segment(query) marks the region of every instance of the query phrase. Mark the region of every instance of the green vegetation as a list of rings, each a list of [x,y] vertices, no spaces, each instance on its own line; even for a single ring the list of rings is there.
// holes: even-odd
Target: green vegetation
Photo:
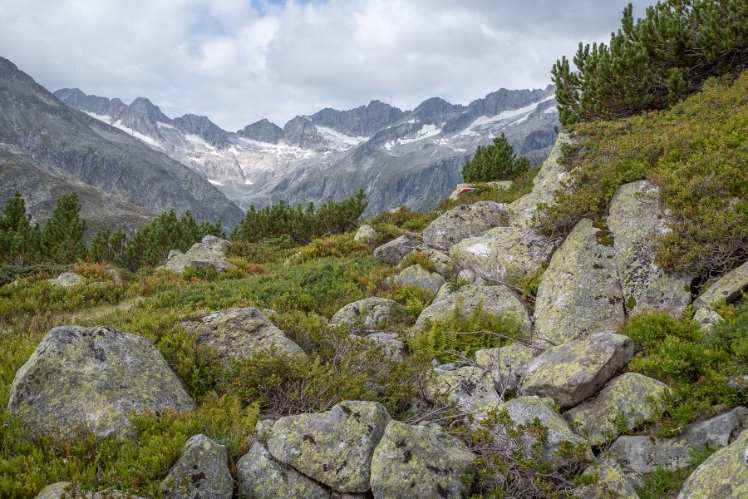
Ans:
[[[710,77],[718,77],[728,74],[735,75],[748,68],[748,5],[742,0],[667,0],[647,9],[645,18],[634,21],[632,4],[624,10],[621,29],[613,34],[609,45],[580,45],[574,59],[577,71],[571,70],[569,61],[565,56],[553,66],[553,81],[557,85],[556,96],[559,106],[561,123],[565,126],[598,120],[615,120],[648,111],[665,109],[687,96],[699,90]]]
[[[707,447],[700,451],[692,449],[691,454],[691,458],[686,467],[672,470],[659,467],[653,472],[644,475],[645,486],[637,490],[640,499],[659,499],[672,497],[679,492],[685,482],[693,471],[701,464],[713,454],[717,450]]]
[[[478,145],[474,158],[464,165],[462,172],[464,182],[471,183],[512,180],[522,175],[529,170],[530,164],[527,158],[515,156],[513,149],[502,132],[501,137],[494,138],[492,145],[486,146]]]

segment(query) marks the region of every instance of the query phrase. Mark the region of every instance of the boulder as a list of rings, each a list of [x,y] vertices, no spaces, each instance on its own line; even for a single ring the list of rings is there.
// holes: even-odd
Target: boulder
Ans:
[[[267,440],[269,452],[279,461],[292,466],[303,474],[329,486],[338,492],[355,493],[367,492],[370,488],[370,473],[372,456],[383,435],[390,418],[382,404],[371,402],[343,401],[326,413],[318,414],[305,414],[281,418],[275,424]]]
[[[206,270],[210,267],[217,272],[223,272],[233,266],[228,261],[226,257],[225,252],[229,245],[229,241],[213,236],[209,235],[204,237],[201,243],[197,243],[190,248],[186,253],[182,253],[178,250],[171,250],[165,264],[159,268],[171,271],[177,274],[182,274],[186,271],[188,267],[193,267],[199,270]]]
[[[458,369],[448,370],[435,368],[435,374],[426,387],[426,394],[432,400],[443,398],[455,403],[460,412],[471,415],[473,420],[480,421],[491,411],[498,409],[502,401],[495,388],[493,379],[490,373],[480,367],[463,367]]]
[[[116,490],[93,493],[91,492],[85,492],[75,489],[70,491],[66,490],[71,486],[71,482],[59,482],[50,485],[41,490],[35,499],[142,499],[144,498]]]
[[[665,273],[662,268],[655,264],[658,237],[670,232],[668,211],[660,200],[659,189],[649,181],[643,180],[621,186],[616,192],[611,201],[607,225],[614,238],[615,261],[623,292],[624,302],[629,313],[635,313],[645,308],[654,309],[664,309],[680,315],[691,300],[690,283],[691,279],[685,276],[672,276]]]
[[[634,488],[629,482],[620,467],[613,460],[607,459],[596,462],[589,467],[583,472],[583,476],[597,476],[597,481],[592,485],[583,487],[575,496],[578,499],[607,499],[611,498],[622,499],[640,499]]]
[[[194,409],[194,403],[160,353],[147,339],[106,327],[63,326],[52,329],[44,338],[29,359],[16,374],[11,389],[8,411],[25,423],[34,434],[67,434],[80,427],[85,427],[96,436],[103,437],[130,433],[131,425],[129,419],[132,413],[159,413],[172,410],[182,412]]]
[[[410,324],[411,318],[407,311],[400,305],[392,300],[374,297],[361,300],[345,305],[330,320],[330,325],[348,325],[352,330],[363,329],[369,330],[378,329],[400,329]]]
[[[468,317],[478,306],[482,307],[483,315],[502,316],[515,320],[524,332],[528,332],[533,328],[528,315],[524,306],[512,290],[503,285],[478,287],[467,284],[456,291],[449,294],[442,300],[434,303],[422,311],[415,325],[415,329],[419,330],[425,328],[428,321],[437,322],[447,322],[453,315],[455,308],[459,308],[461,315]]]
[[[550,348],[527,365],[519,391],[520,395],[535,395],[552,398],[558,402],[562,410],[575,406],[594,394],[610,379],[627,365],[634,353],[634,342],[626,336],[602,333],[593,336],[588,339],[569,342],[562,345]]]
[[[668,469],[682,468],[687,466],[693,449],[701,451],[707,446],[714,448],[726,447],[743,431],[748,410],[741,407],[706,421],[687,425],[681,434],[675,437],[662,439],[648,436],[621,436],[612,445],[609,450],[610,455],[619,462],[623,464],[626,470],[638,473],[646,473],[654,470],[659,466]]]
[[[446,283],[446,284],[442,286],[432,302],[432,304],[441,301],[445,299],[452,293],[450,283]]]
[[[254,442],[247,454],[240,458],[236,465],[236,475],[239,493],[243,495],[248,499],[331,499],[331,494],[324,487],[290,467],[274,460],[266,448],[260,442]]]
[[[435,296],[446,282],[444,278],[437,273],[430,272],[422,267],[419,263],[408,267],[395,276],[393,280],[397,285],[402,287],[409,286],[413,286],[424,290]]]
[[[429,225],[423,232],[423,239],[425,244],[434,248],[446,250],[466,238],[481,235],[495,227],[506,225],[508,221],[508,213],[505,205],[490,201],[482,201],[471,205],[461,205],[443,214]]]
[[[225,448],[204,435],[195,435],[187,440],[183,453],[162,482],[162,489],[165,499],[200,499],[204,498],[231,499],[233,495],[233,488],[234,482],[227,464],[227,453]]]
[[[594,228],[590,220],[583,219],[576,226],[553,256],[549,265],[540,282],[535,307],[536,337],[558,344],[575,339],[582,338],[601,332],[612,332],[618,323],[624,319],[624,301],[617,273],[613,244],[605,237],[598,237],[598,229]]]
[[[483,286],[487,284],[487,281],[475,271],[471,269],[465,269],[460,271],[457,275],[457,282],[466,282],[474,286]]]
[[[512,214],[512,226],[528,228],[533,227],[533,217],[540,202],[550,205],[554,205],[554,195],[555,191],[564,189],[566,181],[570,179],[570,175],[565,166],[559,163],[562,153],[562,145],[573,143],[570,136],[562,132],[558,136],[549,156],[539,169],[537,174],[533,181],[533,187],[531,192],[510,204],[509,209]]]
[[[696,311],[692,320],[700,324],[700,329],[703,331],[707,331],[720,322],[724,320],[718,313],[713,310],[706,308],[700,308],[696,310]]]
[[[363,335],[358,335],[352,334],[349,336],[351,340],[361,345],[368,347],[381,347],[385,356],[396,361],[402,361],[405,345],[399,338],[399,334],[392,332],[375,332]]]
[[[731,303],[739,298],[748,288],[748,262],[735,269],[727,273],[714,283],[694,301],[694,309],[704,308],[712,310],[721,302]]]
[[[377,234],[373,227],[369,225],[365,224],[360,226],[354,237],[355,241],[364,243],[368,243],[374,239],[377,235]]]
[[[679,494],[677,499],[710,499],[714,498],[727,499],[742,499],[748,497],[748,431],[743,431],[731,445],[718,451],[698,467],[685,482]]]
[[[373,255],[380,263],[393,266],[399,264],[402,259],[414,249],[415,245],[407,236],[401,236],[396,239],[376,248],[373,253]]]
[[[549,261],[556,246],[547,238],[532,231],[514,227],[499,227],[489,231],[482,236],[466,238],[450,248],[450,257],[458,268],[476,270],[494,282],[507,282],[517,280],[539,271],[542,264]]]
[[[619,425],[624,419],[628,430],[632,430],[641,424],[652,419],[664,409],[663,399],[668,387],[663,383],[637,373],[626,373],[609,381],[596,396],[567,411],[563,415],[574,431],[583,436],[593,445],[600,445],[616,439],[621,434],[615,420],[619,419]]]
[[[199,336],[197,343],[217,350],[218,356],[222,361],[235,360],[247,357],[259,352],[268,352],[273,351],[278,355],[305,355],[302,349],[271,322],[270,322],[258,309],[249,307],[238,309],[230,309],[213,313],[195,320],[182,322],[182,327],[187,331]]]
[[[84,284],[84,280],[82,276],[72,272],[66,272],[61,274],[55,279],[49,279],[48,281],[52,286],[57,287],[68,289],[72,288],[73,286],[80,285]]]
[[[476,351],[475,357],[476,363],[480,366],[486,367],[503,368],[508,367],[514,372],[519,372],[520,368],[535,359],[532,348],[531,348],[516,342],[514,342],[501,348],[487,349]]]
[[[547,439],[542,445],[541,450],[543,459],[549,462],[555,459],[559,459],[557,455],[561,447],[569,443],[575,445],[587,445],[586,440],[574,433],[557,411],[553,400],[534,396],[528,397],[519,397],[511,400],[502,406],[507,412],[514,424],[519,425],[531,425],[537,417],[541,425],[547,428]],[[585,457],[591,460],[593,456],[590,450]]]
[[[455,269],[454,265],[448,255],[437,250],[429,248],[419,248],[408,254],[413,255],[417,254],[425,255],[434,266],[436,273],[447,279],[448,279],[454,275]]]
[[[472,465],[476,458],[461,441],[453,437],[437,426],[412,426],[392,420],[388,425],[382,439],[373,456],[371,470],[371,481],[372,491],[375,499],[459,499],[463,490],[462,476],[472,470]]]
[[[473,184],[465,183],[461,183],[456,185],[455,190],[450,194],[449,199],[452,200],[457,200],[460,196],[465,194],[464,190],[469,190],[466,192],[472,192],[473,188]],[[488,185],[496,189],[506,190],[510,189],[514,185],[513,181],[495,181],[491,182],[487,182]]]

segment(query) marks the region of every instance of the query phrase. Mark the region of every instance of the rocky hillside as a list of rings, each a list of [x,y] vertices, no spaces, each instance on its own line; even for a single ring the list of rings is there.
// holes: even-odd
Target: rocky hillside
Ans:
[[[8,60],[0,58],[0,202],[5,202],[17,189],[26,197],[27,205],[36,220],[41,221],[51,214],[51,207],[61,192],[77,191],[83,205],[83,212],[92,222],[89,226],[92,235],[99,228],[120,226],[132,231],[145,225],[158,214],[174,209],[177,213],[192,212],[196,219],[214,222],[220,219],[230,227],[241,219],[242,211],[201,175],[116,128],[108,125],[64,104]],[[117,103],[99,101],[99,105],[117,109]]]
[[[260,208],[281,200],[291,204],[347,199],[363,187],[368,197],[370,216],[404,204],[415,210],[432,210],[461,178],[461,169],[479,144],[488,144],[493,137],[505,133],[518,154],[527,156],[535,166],[545,159],[555,139],[554,127],[558,125],[553,86],[542,90],[500,90],[466,105],[454,105],[438,98],[429,99],[411,111],[404,111],[378,101],[347,111],[325,109],[310,116],[298,116],[281,127],[263,119],[234,133],[222,130],[206,117],[187,115],[171,120],[146,98],[138,98],[127,107],[120,100],[86,95],[78,89],[60,89],[54,94],[65,103],[133,136],[205,176],[228,197],[245,209],[252,205]]]

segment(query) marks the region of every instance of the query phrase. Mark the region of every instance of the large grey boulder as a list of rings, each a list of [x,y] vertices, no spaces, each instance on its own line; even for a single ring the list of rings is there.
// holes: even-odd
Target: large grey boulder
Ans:
[[[508,221],[508,212],[505,205],[490,201],[483,201],[470,205],[461,205],[443,214],[429,225],[423,232],[423,239],[425,244],[432,247],[447,250],[464,239],[470,237],[482,235],[492,228],[506,225]]]
[[[602,332],[612,332],[618,322],[624,319],[624,302],[616,268],[614,247],[601,230],[595,229],[589,219],[583,219],[576,226],[553,256],[549,265],[540,282],[536,301],[535,316],[536,337],[558,344]]]
[[[360,226],[354,237],[355,241],[364,243],[368,243],[378,235],[372,226],[365,224]]]
[[[574,431],[583,436],[594,445],[599,445],[613,440],[619,436],[619,427],[616,423],[622,416],[628,429],[632,430],[643,423],[652,419],[664,409],[663,398],[667,391],[667,386],[661,382],[637,373],[626,373],[609,381],[596,396],[566,411],[563,415]]]
[[[694,301],[694,308],[698,309],[703,308],[713,310],[722,300],[728,304],[739,298],[744,291],[748,288],[748,262],[727,273],[714,283]]]
[[[233,488],[234,482],[228,467],[226,448],[212,440],[204,435],[194,435],[187,440],[183,453],[162,482],[162,489],[165,499],[200,499],[204,498],[229,499],[233,496]]]
[[[436,273],[447,279],[452,278],[455,272],[455,267],[449,256],[442,252],[431,248],[420,247],[408,254],[413,255],[418,254],[426,256],[431,264],[433,265]]]
[[[330,320],[330,325],[348,325],[352,330],[363,329],[369,330],[378,329],[400,329],[410,324],[411,318],[407,311],[400,305],[392,300],[374,297],[361,300],[348,304],[341,308]]]
[[[659,189],[649,181],[643,180],[621,186],[616,192],[611,201],[607,224],[614,237],[615,259],[627,310],[631,313],[647,308],[652,309],[665,309],[680,315],[691,300],[690,279],[686,276],[672,276],[667,274],[655,262],[658,237],[671,231],[668,225],[669,219],[668,212],[660,199]]]
[[[437,273],[426,270],[420,264],[416,264],[406,268],[393,278],[394,283],[401,287],[410,286],[416,287],[427,291],[431,296],[435,296],[446,282],[444,278]]]
[[[66,434],[82,426],[95,435],[102,437],[129,433],[131,428],[130,417],[132,413],[159,413],[171,410],[181,412],[193,410],[194,403],[160,353],[147,339],[106,327],[63,326],[52,329],[43,339],[30,358],[17,373],[11,387],[8,411],[21,420],[36,434]]]
[[[536,418],[547,431],[546,439],[541,448],[542,458],[549,462],[555,459],[562,460],[558,454],[562,446],[570,444],[576,446],[587,445],[586,440],[574,433],[555,408],[555,404],[551,399],[534,396],[514,398],[501,407],[506,410],[513,423],[517,425],[528,425],[533,424]],[[586,454],[586,459],[592,459],[592,454],[589,450]],[[536,439],[531,439],[533,444]]]
[[[232,309],[216,312],[194,320],[182,322],[182,326],[185,330],[198,335],[197,343],[215,349],[220,359],[224,361],[244,358],[259,352],[274,352],[280,356],[305,355],[302,349],[271,322],[257,308],[249,308]]]
[[[748,410],[741,407],[706,421],[687,425],[681,434],[675,437],[662,439],[648,436],[621,436],[612,445],[609,450],[611,456],[619,462],[623,464],[626,470],[641,473],[651,472],[659,466],[668,469],[681,468],[687,466],[690,459],[692,450],[702,451],[706,446],[713,448],[727,447],[745,428],[745,421]]]
[[[373,256],[381,263],[388,265],[396,265],[408,254],[415,249],[415,244],[406,236],[401,236],[396,239],[376,248],[373,253]]]
[[[483,314],[494,316],[503,316],[515,320],[524,332],[529,332],[532,327],[528,314],[524,306],[513,291],[504,285],[479,287],[467,285],[454,292],[449,294],[442,300],[434,303],[422,311],[414,327],[417,330],[425,328],[428,322],[447,322],[451,317],[457,307],[462,315],[467,317],[478,307],[482,307]]]
[[[52,286],[66,289],[70,289],[74,286],[84,284],[84,280],[82,276],[72,272],[66,272],[61,274],[55,279],[49,279],[48,281]]]
[[[275,423],[267,441],[268,449],[273,456],[281,462],[292,466],[303,474],[329,486],[339,492],[361,493],[370,490],[370,473],[372,456],[383,435],[390,418],[381,404],[372,402],[343,401],[326,413],[318,414],[306,414],[281,418]]]
[[[426,386],[426,394],[432,400],[443,398],[454,403],[461,412],[472,417],[476,421],[481,421],[493,410],[497,410],[502,402],[495,388],[491,374],[484,369],[477,367],[464,367],[447,371],[436,368],[434,376]]]
[[[572,143],[570,136],[562,132],[558,136],[549,156],[540,168],[533,182],[533,187],[531,192],[510,204],[509,209],[512,214],[512,226],[527,228],[533,226],[533,217],[537,210],[537,205],[541,203],[554,205],[554,192],[564,189],[564,183],[570,179],[570,174],[565,166],[559,163],[562,153],[562,145]]]
[[[555,244],[545,237],[530,230],[513,227],[499,227],[489,231],[481,236],[464,239],[450,248],[450,257],[458,268],[474,270],[494,282],[507,282],[516,280],[537,272],[543,263],[549,261],[555,249]]]
[[[524,372],[524,368],[534,357],[532,348],[523,345],[515,342],[500,348],[486,349],[475,352],[475,360],[477,365],[489,370],[494,381],[495,390],[499,393],[511,393],[517,390],[520,379]]]
[[[584,340],[571,341],[562,345],[550,348],[527,365],[519,391],[520,395],[537,395],[543,397],[549,397],[557,401],[563,410],[575,406],[594,394],[610,379],[627,365],[634,353],[634,342],[626,336],[601,333]]]
[[[195,243],[185,254],[178,250],[174,250],[170,251],[166,263],[159,268],[171,271],[177,274],[182,274],[186,271],[188,267],[193,267],[199,270],[206,270],[211,268],[217,272],[223,272],[233,266],[228,262],[225,252],[229,245],[229,241],[214,236],[208,235],[203,238],[201,243]]]
[[[248,453],[237,462],[236,469],[236,474],[239,493],[243,494],[248,499],[276,499],[280,498],[295,499],[331,499],[331,494],[324,487],[290,467],[274,460],[266,448],[260,442],[254,442]]]
[[[462,476],[472,470],[472,465],[476,458],[461,441],[451,436],[438,426],[412,426],[392,420],[387,426],[385,433],[373,456],[371,470],[371,479],[372,491],[375,499],[460,499],[463,488]]]
[[[743,431],[731,445],[718,451],[698,467],[691,475],[685,483],[679,494],[677,499],[710,499],[714,498],[727,499],[742,499],[748,496],[748,431]]]
[[[640,499],[634,488],[627,479],[623,471],[614,460],[609,459],[605,459],[592,464],[584,471],[583,476],[596,476],[597,479],[594,484],[582,488],[575,496],[578,499],[607,499],[611,498],[622,499]]]
[[[75,488],[71,488],[71,482],[59,482],[49,485],[42,489],[35,499],[143,499],[142,497],[136,496],[129,493],[124,493],[117,490],[112,490],[94,493],[81,491]]]
[[[405,343],[401,341],[398,333],[381,331],[382,332],[370,332],[360,335],[353,334],[349,335],[350,340],[364,348],[374,349],[375,348],[380,348],[385,356],[398,362],[402,360],[405,349]]]

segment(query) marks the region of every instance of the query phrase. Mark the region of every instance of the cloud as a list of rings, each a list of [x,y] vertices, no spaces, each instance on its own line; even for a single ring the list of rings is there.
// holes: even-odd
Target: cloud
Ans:
[[[126,103],[141,95],[149,98],[172,118],[187,113],[206,115],[225,129],[234,130],[265,117],[281,125],[298,114],[311,114],[324,107],[347,109],[378,99],[409,110],[428,97],[439,96],[455,103],[467,103],[499,88],[542,88],[550,83],[550,66],[563,55],[572,56],[579,42],[609,41],[610,32],[618,28],[624,4],[594,0],[501,0],[331,0],[327,1],[207,0],[5,0],[0,11],[0,52],[50,90],[79,86],[85,93],[122,98]],[[648,2],[634,1],[635,14],[642,15]]]

